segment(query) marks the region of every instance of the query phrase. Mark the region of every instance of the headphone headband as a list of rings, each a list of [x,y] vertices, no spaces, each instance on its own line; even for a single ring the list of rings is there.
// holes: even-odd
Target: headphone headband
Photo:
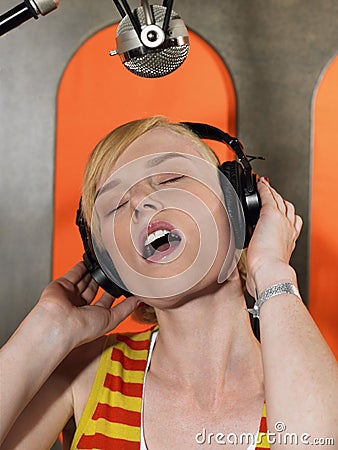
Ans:
[[[252,233],[258,220],[261,204],[257,189],[257,184],[256,175],[253,171],[242,144],[238,139],[219,129],[213,126],[201,123],[187,122],[181,122],[181,124],[187,127],[201,139],[208,139],[221,142],[229,145],[236,155],[236,161],[229,161],[225,162],[218,167],[219,171],[229,180],[237,195],[242,206],[246,222],[246,234],[244,243],[244,247],[248,245]],[[127,291],[114,266],[111,260],[112,270],[116,275],[119,285],[115,284],[100,265],[95,255],[90,230],[83,216],[81,206],[81,201],[77,212],[76,223],[80,232],[85,252],[83,256],[84,262],[88,270],[99,285],[105,290],[115,297],[122,295],[128,296],[133,295]],[[234,234],[237,248],[243,248],[243,240],[241,230],[237,230],[238,202],[234,205],[227,197],[225,190],[222,184],[222,176],[220,180],[224,195],[229,217],[233,225]]]
[[[253,173],[252,167],[245,153],[243,145],[238,138],[234,137],[227,133],[214,126],[202,123],[194,122],[179,122],[188,127],[192,131],[201,139],[208,139],[224,143],[230,146],[233,151],[235,152],[237,160],[242,166],[244,173],[249,175],[247,179],[247,188],[249,192],[253,192],[254,186],[252,182],[251,174]]]

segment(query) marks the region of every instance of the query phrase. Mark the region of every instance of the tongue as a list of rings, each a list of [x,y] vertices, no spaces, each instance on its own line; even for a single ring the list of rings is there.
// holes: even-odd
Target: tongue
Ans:
[[[170,235],[162,236],[163,237],[157,239],[153,244],[148,244],[145,248],[144,255],[143,253],[144,258],[148,259],[151,256],[156,252],[164,252],[171,248],[172,247],[179,245],[181,239],[178,235],[174,234],[168,234]]]
[[[163,252],[169,249],[170,247],[170,243],[166,243],[161,245],[157,248],[157,251]]]
[[[156,248],[156,252],[157,251],[163,252],[167,250],[171,247],[173,247],[179,245],[180,239],[174,240],[169,238],[169,242],[161,243],[161,245],[158,245],[160,246]]]

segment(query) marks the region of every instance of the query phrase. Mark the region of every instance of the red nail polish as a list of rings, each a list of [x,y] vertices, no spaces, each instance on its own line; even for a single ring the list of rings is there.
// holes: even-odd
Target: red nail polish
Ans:
[[[139,308],[145,305],[145,303],[141,301],[141,302],[138,303],[137,308]]]

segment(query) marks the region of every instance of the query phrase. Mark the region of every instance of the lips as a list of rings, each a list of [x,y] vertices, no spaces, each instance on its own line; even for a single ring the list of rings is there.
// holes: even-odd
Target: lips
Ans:
[[[149,261],[155,262],[173,252],[175,248],[181,241],[181,237],[174,226],[168,222],[164,221],[154,221],[142,230],[140,237],[140,247],[143,258]]]

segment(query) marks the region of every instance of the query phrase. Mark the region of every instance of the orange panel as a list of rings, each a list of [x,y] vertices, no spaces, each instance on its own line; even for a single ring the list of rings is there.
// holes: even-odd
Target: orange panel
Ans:
[[[219,127],[235,135],[236,103],[234,87],[228,71],[222,60],[212,47],[196,34],[190,31],[191,49],[187,59],[177,71],[163,78],[155,79],[144,79],[134,75],[124,68],[118,56],[110,57],[109,52],[114,45],[117,25],[113,25],[99,32],[84,43],[71,59],[62,77],[59,88],[57,102],[56,154],[55,165],[55,199],[54,222],[53,263],[53,278],[60,276],[81,258],[83,252],[79,234],[74,222],[80,196],[81,184],[84,168],[89,154],[97,142],[112,129],[121,124],[135,119],[158,114],[165,115],[176,121],[184,120],[205,122]],[[230,152],[226,154],[224,145],[216,144],[219,155],[222,160],[234,157]],[[126,321],[118,330],[142,329],[137,325]]]
[[[337,178],[338,158],[338,56],[331,63],[325,72],[319,84],[314,103],[313,142],[312,200],[311,217],[311,228],[310,243],[311,247],[310,268],[310,310],[327,341],[338,357],[338,314],[337,291],[338,265],[338,182]]]

